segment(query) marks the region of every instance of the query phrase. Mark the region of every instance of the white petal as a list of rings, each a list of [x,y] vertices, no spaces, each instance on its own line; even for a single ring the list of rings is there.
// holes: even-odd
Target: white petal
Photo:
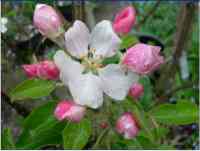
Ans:
[[[59,50],[59,52],[58,50],[54,56],[54,61],[57,67],[59,68],[60,72],[60,78],[64,83],[66,86],[68,83],[69,79],[71,79],[75,77],[75,76],[79,76],[83,72],[84,68],[80,63],[73,60],[68,56],[66,55],[64,51]]]
[[[67,49],[70,53],[71,55],[75,57],[80,58],[86,55],[87,55],[88,49],[89,38],[90,36],[89,31],[86,25],[81,21],[78,20],[74,22],[73,26],[69,28],[67,32],[65,32],[65,44]]]
[[[104,92],[109,96],[116,100],[123,100],[127,95],[132,84],[137,81],[139,77],[135,74],[131,72],[127,71],[127,72],[119,65],[115,64],[111,64],[99,70],[99,75],[101,79],[103,84],[102,87]]]
[[[89,107],[94,108],[94,109],[100,107],[103,103],[103,92],[101,86],[101,80],[97,76],[90,73],[86,74],[84,74],[79,77],[69,81],[69,88],[74,100],[76,103],[81,105],[85,105]]]
[[[90,40],[90,48],[95,49],[95,57],[98,58],[99,56],[104,57],[110,57],[114,55],[116,51],[120,46],[121,41],[120,39],[114,31],[113,32],[112,26],[110,21],[105,20],[103,21],[102,21],[96,25],[92,32]]]

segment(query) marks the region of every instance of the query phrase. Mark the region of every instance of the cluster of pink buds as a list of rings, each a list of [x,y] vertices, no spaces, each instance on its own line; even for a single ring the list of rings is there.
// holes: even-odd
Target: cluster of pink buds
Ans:
[[[133,114],[129,112],[126,112],[117,120],[116,125],[116,130],[118,133],[123,135],[124,137],[124,138],[128,139],[132,139],[133,138],[137,135],[139,131],[139,127],[137,123],[136,119],[133,115]]]
[[[69,100],[62,100],[64,101],[60,101],[56,108],[54,112],[55,117],[59,120],[60,120],[60,121],[65,119],[73,122],[78,122],[84,117],[86,109],[85,108],[85,107],[75,104],[73,101]]]
[[[59,71],[57,67],[53,61],[50,61],[46,60],[35,64],[25,65],[22,66],[27,76],[30,78],[38,77],[44,79],[53,80],[57,80],[59,77]]]

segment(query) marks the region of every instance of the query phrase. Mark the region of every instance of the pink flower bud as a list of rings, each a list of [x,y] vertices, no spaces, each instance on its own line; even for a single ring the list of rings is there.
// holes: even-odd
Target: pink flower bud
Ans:
[[[37,71],[37,76],[44,79],[54,80],[58,79],[59,75],[59,70],[53,61],[51,61],[45,60],[47,61],[43,61],[38,64]]]
[[[132,139],[133,138],[137,135],[139,131],[139,127],[136,120],[133,115],[132,113],[127,112],[123,114],[117,121],[116,125],[116,129],[119,134],[123,134],[124,138],[128,139]]]
[[[24,71],[29,78],[32,78],[37,76],[37,64],[32,64],[30,65],[22,65],[22,67],[24,70]]]
[[[143,85],[138,83],[134,83],[131,87],[129,91],[129,95],[135,98],[136,99],[137,99],[143,94],[144,90],[144,89]]]
[[[53,38],[59,36],[63,31],[63,21],[61,16],[55,9],[48,5],[44,4],[37,4],[35,9],[33,18],[34,26],[38,29],[41,34],[49,38]]]
[[[106,122],[101,122],[99,126],[103,129],[104,129],[108,127],[108,123]]]
[[[147,74],[155,70],[163,63],[164,63],[164,59],[162,55],[161,57],[159,54],[161,48],[157,46],[154,46],[140,43],[128,49],[123,58],[122,63],[128,67],[128,68],[134,72],[138,73],[144,75],[142,74]]]
[[[60,102],[57,106],[54,112],[55,117],[59,120],[61,121],[62,120],[66,119],[70,121],[77,122],[78,122],[84,117],[86,109],[84,108],[86,107],[81,106],[77,104],[76,104],[70,100],[64,100]]]
[[[115,31],[116,32],[122,34],[126,34],[131,31],[132,27],[135,23],[136,18],[136,14],[135,9],[131,6],[129,6],[125,8],[117,14],[115,18],[113,23],[113,27]]]

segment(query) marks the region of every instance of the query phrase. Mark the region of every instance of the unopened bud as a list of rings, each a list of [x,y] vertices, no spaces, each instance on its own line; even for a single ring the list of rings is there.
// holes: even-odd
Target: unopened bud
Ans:
[[[41,34],[49,38],[55,38],[59,36],[60,34],[64,32],[63,25],[63,19],[61,15],[52,7],[48,5],[44,4],[37,4],[35,9],[34,14],[33,21],[35,26],[39,31]]]
[[[135,118],[132,113],[127,112],[123,114],[117,121],[116,125],[116,129],[118,133],[123,135],[124,137],[124,138],[128,139],[132,139],[133,138],[137,135],[139,131],[139,127],[138,126]]]
[[[85,107],[79,105],[74,103],[73,101],[69,100],[64,100],[60,102],[57,106],[54,112],[55,117],[59,120],[61,121],[62,120],[66,119],[73,122],[80,122],[80,120],[84,117],[86,109],[85,108]]]

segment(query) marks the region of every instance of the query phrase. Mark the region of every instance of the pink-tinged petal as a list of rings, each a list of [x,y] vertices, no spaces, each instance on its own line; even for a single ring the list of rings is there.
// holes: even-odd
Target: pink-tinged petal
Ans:
[[[89,35],[89,30],[85,24],[82,21],[76,20],[73,25],[73,26],[68,29],[66,33],[65,31],[65,44],[67,49],[72,56],[79,58],[81,58],[87,55],[88,51],[88,46],[90,34]]]
[[[115,18],[113,23],[113,27],[115,31],[116,32],[120,34],[126,34],[130,32],[132,28],[132,27],[135,23],[136,19],[136,14],[135,9],[131,6],[129,6],[125,8],[118,13]]]
[[[117,120],[116,125],[116,130],[118,133],[123,135],[125,139],[131,139],[135,137],[138,133],[139,131],[139,127],[135,118],[132,113],[127,112],[125,113]]]
[[[62,16],[52,7],[48,5],[44,4],[37,4],[35,9],[33,18],[34,26],[38,29],[41,34],[49,38],[53,38],[58,36],[63,32],[62,27],[63,29],[63,23]]]
[[[53,61],[50,61],[46,60],[41,62],[38,64],[37,72],[37,76],[44,79],[55,80],[57,80],[59,77],[59,70]]]
[[[68,82],[70,79],[74,79],[76,76],[80,76],[81,74],[84,70],[84,66],[77,61],[76,61],[72,59],[68,56],[66,54],[64,51],[59,50],[59,52],[58,50],[54,56],[54,61],[58,68],[59,68],[60,72],[60,78],[65,85],[68,86]]]
[[[144,90],[144,88],[142,84],[138,83],[134,83],[131,87],[129,91],[129,95],[136,99],[138,99],[142,94],[143,96]]]
[[[120,47],[121,41],[117,34],[113,31],[112,27],[111,22],[107,20],[103,20],[96,25],[92,31],[90,41],[90,49],[95,51],[94,56],[94,57],[98,59],[104,57],[109,57],[113,56],[118,48]]]
[[[32,64],[28,65],[22,65],[22,69],[23,68],[26,75],[30,78],[37,77],[37,69],[38,65],[36,64]]]
[[[99,76],[103,84],[102,86],[103,90],[108,96],[112,97],[115,101],[119,101],[124,99],[127,95],[131,86],[132,83],[137,81],[139,77],[138,75],[132,72],[124,70],[122,67],[122,66],[115,64],[110,64],[105,67],[100,69],[99,72]]]
[[[76,122],[80,122],[80,120],[84,117],[86,109],[85,108],[85,107],[75,104],[73,101],[69,100],[64,100],[60,102],[57,106],[54,112],[55,117],[59,120],[61,121],[62,120],[66,119],[70,121]]]
[[[128,67],[131,70],[135,72],[143,75],[146,74],[150,73],[158,68],[163,62],[164,64],[164,60],[163,56],[160,56],[160,50],[161,48],[157,46],[154,46],[140,43],[128,49],[123,58],[122,63]]]

